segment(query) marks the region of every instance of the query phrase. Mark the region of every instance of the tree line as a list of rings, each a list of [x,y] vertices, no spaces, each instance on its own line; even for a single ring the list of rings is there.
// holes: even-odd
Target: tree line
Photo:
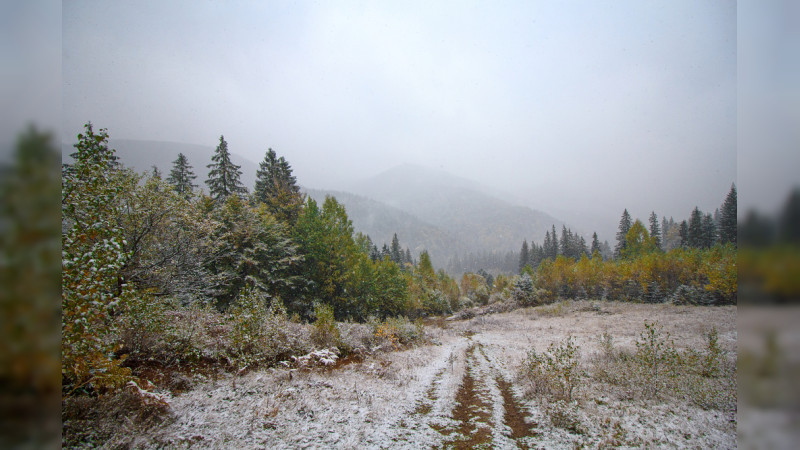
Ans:
[[[277,303],[298,320],[313,321],[319,304],[331,308],[336,320],[364,321],[371,317],[416,316],[447,313],[459,298],[458,285],[443,271],[436,272],[426,251],[415,261],[408,248],[402,250],[396,235],[380,252],[369,236],[355,233],[344,207],[330,196],[321,205],[301,193],[289,163],[269,148],[260,164],[252,194],[240,183],[241,168],[231,162],[227,143],[222,135],[208,169],[207,192],[198,191],[194,170],[185,155],[179,154],[165,180],[158,171],[139,174],[121,164],[108,142],[108,132],[88,124],[78,137],[71,163],[62,165],[62,364],[65,379],[78,384],[92,373],[105,373],[112,379],[120,369],[118,360],[108,356],[118,349],[112,338],[118,318],[127,314],[127,304],[149,302],[154,305],[172,298],[187,306],[199,302],[213,305],[221,312],[227,311],[242,298],[256,296],[271,305]]]

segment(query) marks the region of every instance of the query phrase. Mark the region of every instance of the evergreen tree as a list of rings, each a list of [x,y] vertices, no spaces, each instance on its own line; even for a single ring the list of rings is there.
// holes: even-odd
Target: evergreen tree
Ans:
[[[580,236],[578,244],[578,254],[575,259],[579,259],[582,255],[588,254],[588,250],[586,244],[586,242],[583,236]]]
[[[592,238],[591,248],[590,251],[592,255],[596,252],[601,252],[601,249],[598,237],[596,232],[594,232]]]
[[[719,223],[719,238],[721,243],[733,243],[735,247],[737,244],[737,193],[736,186],[732,185],[730,190],[721,208]]]
[[[192,167],[183,153],[179,153],[178,158],[173,163],[173,167],[167,180],[173,187],[174,190],[179,194],[187,198],[192,195],[193,189],[198,186],[191,182],[198,177],[192,172]]]
[[[702,240],[702,248],[709,248],[713,246],[716,241],[716,227],[715,223],[711,214],[706,214],[703,218],[702,227],[703,231]]]
[[[691,214],[688,225],[688,246],[695,248],[702,248],[705,241],[705,235],[703,223],[703,215],[699,208],[695,207]]]
[[[213,162],[207,166],[210,170],[206,183],[209,188],[209,193],[212,199],[216,201],[224,201],[228,196],[246,194],[247,190],[242,184],[240,180],[241,172],[239,166],[232,163],[228,149],[227,143],[224,139],[224,136],[220,136],[220,142],[216,149],[212,160]]]
[[[650,236],[653,240],[657,248],[662,248],[661,230],[659,226],[658,218],[654,211],[652,211],[649,218],[650,228],[649,230]]]
[[[304,200],[288,162],[282,157],[278,158],[275,152],[269,148],[256,174],[256,181],[254,191],[255,200],[264,203],[273,215],[279,219],[290,224],[295,223]]]
[[[522,246],[520,253],[519,262],[518,267],[519,265],[519,273],[523,273],[522,272],[526,265],[530,264],[530,257],[528,245],[527,240],[524,240]]]
[[[412,265],[414,264],[414,262],[412,258],[411,253],[408,247],[407,247],[405,251],[405,262]]]
[[[615,256],[619,256],[626,246],[626,236],[632,225],[631,217],[627,210],[628,209],[624,209],[619,225],[618,231],[616,235],[617,243],[614,250]]]
[[[563,255],[567,257],[572,257],[571,252],[570,234],[572,233],[566,229],[565,225],[562,225],[562,229],[560,243],[560,250],[559,254]]]
[[[556,232],[555,226],[552,224],[551,239],[551,245],[549,258],[550,256],[554,261],[560,252],[559,247],[558,238]]]
[[[687,221],[683,220],[680,224],[678,233],[680,238],[680,244],[683,248],[689,246],[689,238]]]
[[[800,242],[800,188],[794,188],[791,192],[783,207],[778,219],[777,229],[779,242],[793,244]]]
[[[390,249],[390,260],[399,265],[403,263],[403,253],[399,243],[399,240],[396,233],[393,236]]]
[[[391,252],[388,246],[384,243],[380,253],[380,258],[383,259],[387,258],[391,259]]]

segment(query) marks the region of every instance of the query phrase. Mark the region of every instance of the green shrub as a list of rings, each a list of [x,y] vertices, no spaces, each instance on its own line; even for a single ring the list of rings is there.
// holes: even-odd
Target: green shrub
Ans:
[[[277,299],[271,301],[254,290],[246,290],[229,309],[229,315],[230,327],[228,333],[228,353],[238,368],[243,368],[275,361],[299,350],[299,345],[288,333],[288,320],[281,301]]]
[[[335,320],[333,307],[320,302],[314,304],[314,312],[315,320],[311,335],[312,342],[316,345],[321,348],[338,347],[341,342],[341,336]]]

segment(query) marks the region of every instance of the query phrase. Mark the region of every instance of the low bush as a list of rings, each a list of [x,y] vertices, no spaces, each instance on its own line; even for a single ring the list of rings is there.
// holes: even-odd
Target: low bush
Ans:
[[[636,349],[633,353],[615,349],[612,336],[607,333],[600,337],[600,355],[593,363],[593,375],[595,379],[621,387],[629,395],[641,398],[656,399],[668,396],[688,399],[692,403],[705,409],[734,410],[736,402],[735,366],[730,362],[719,344],[718,332],[713,328],[706,333],[706,343],[704,348],[679,350],[660,324],[645,322],[645,326],[635,344]]]
[[[523,365],[521,376],[528,381],[531,393],[549,401],[563,400],[571,403],[579,394],[583,386],[583,379],[585,375],[580,362],[580,347],[574,343],[571,336],[557,345],[552,343],[545,352],[537,353],[534,349],[529,352]]]

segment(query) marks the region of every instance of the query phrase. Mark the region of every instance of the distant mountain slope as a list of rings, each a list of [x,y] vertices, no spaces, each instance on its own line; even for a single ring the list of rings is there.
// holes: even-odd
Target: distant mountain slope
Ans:
[[[345,206],[348,216],[353,223],[354,229],[370,236],[380,250],[384,242],[389,245],[395,232],[403,248],[408,247],[416,260],[423,249],[427,249],[436,268],[444,268],[451,256],[463,249],[454,236],[438,227],[425,222],[406,212],[378,201],[350,193],[339,191],[330,191],[310,189],[303,189],[307,194],[321,205],[327,195],[335,197],[339,203]]]
[[[138,172],[151,171],[154,164],[166,178],[172,167],[172,163],[181,152],[185,155],[198,178],[195,181],[199,188],[207,190],[206,182],[208,171],[207,165],[211,164],[216,145],[207,146],[181,143],[157,141],[121,139],[110,138],[109,143],[110,147],[114,148],[122,163]],[[231,157],[233,163],[241,166],[242,175],[240,181],[252,192],[255,180],[258,164],[232,152]],[[71,142],[62,145],[62,158],[65,162],[74,150]]]
[[[450,233],[470,251],[518,251],[523,239],[532,240],[541,243],[546,233],[554,224],[559,232],[563,222],[543,212],[525,207],[513,205],[489,193],[477,183],[440,171],[412,165],[402,165],[368,179],[354,184],[351,189],[358,194],[370,197],[407,212]]]

